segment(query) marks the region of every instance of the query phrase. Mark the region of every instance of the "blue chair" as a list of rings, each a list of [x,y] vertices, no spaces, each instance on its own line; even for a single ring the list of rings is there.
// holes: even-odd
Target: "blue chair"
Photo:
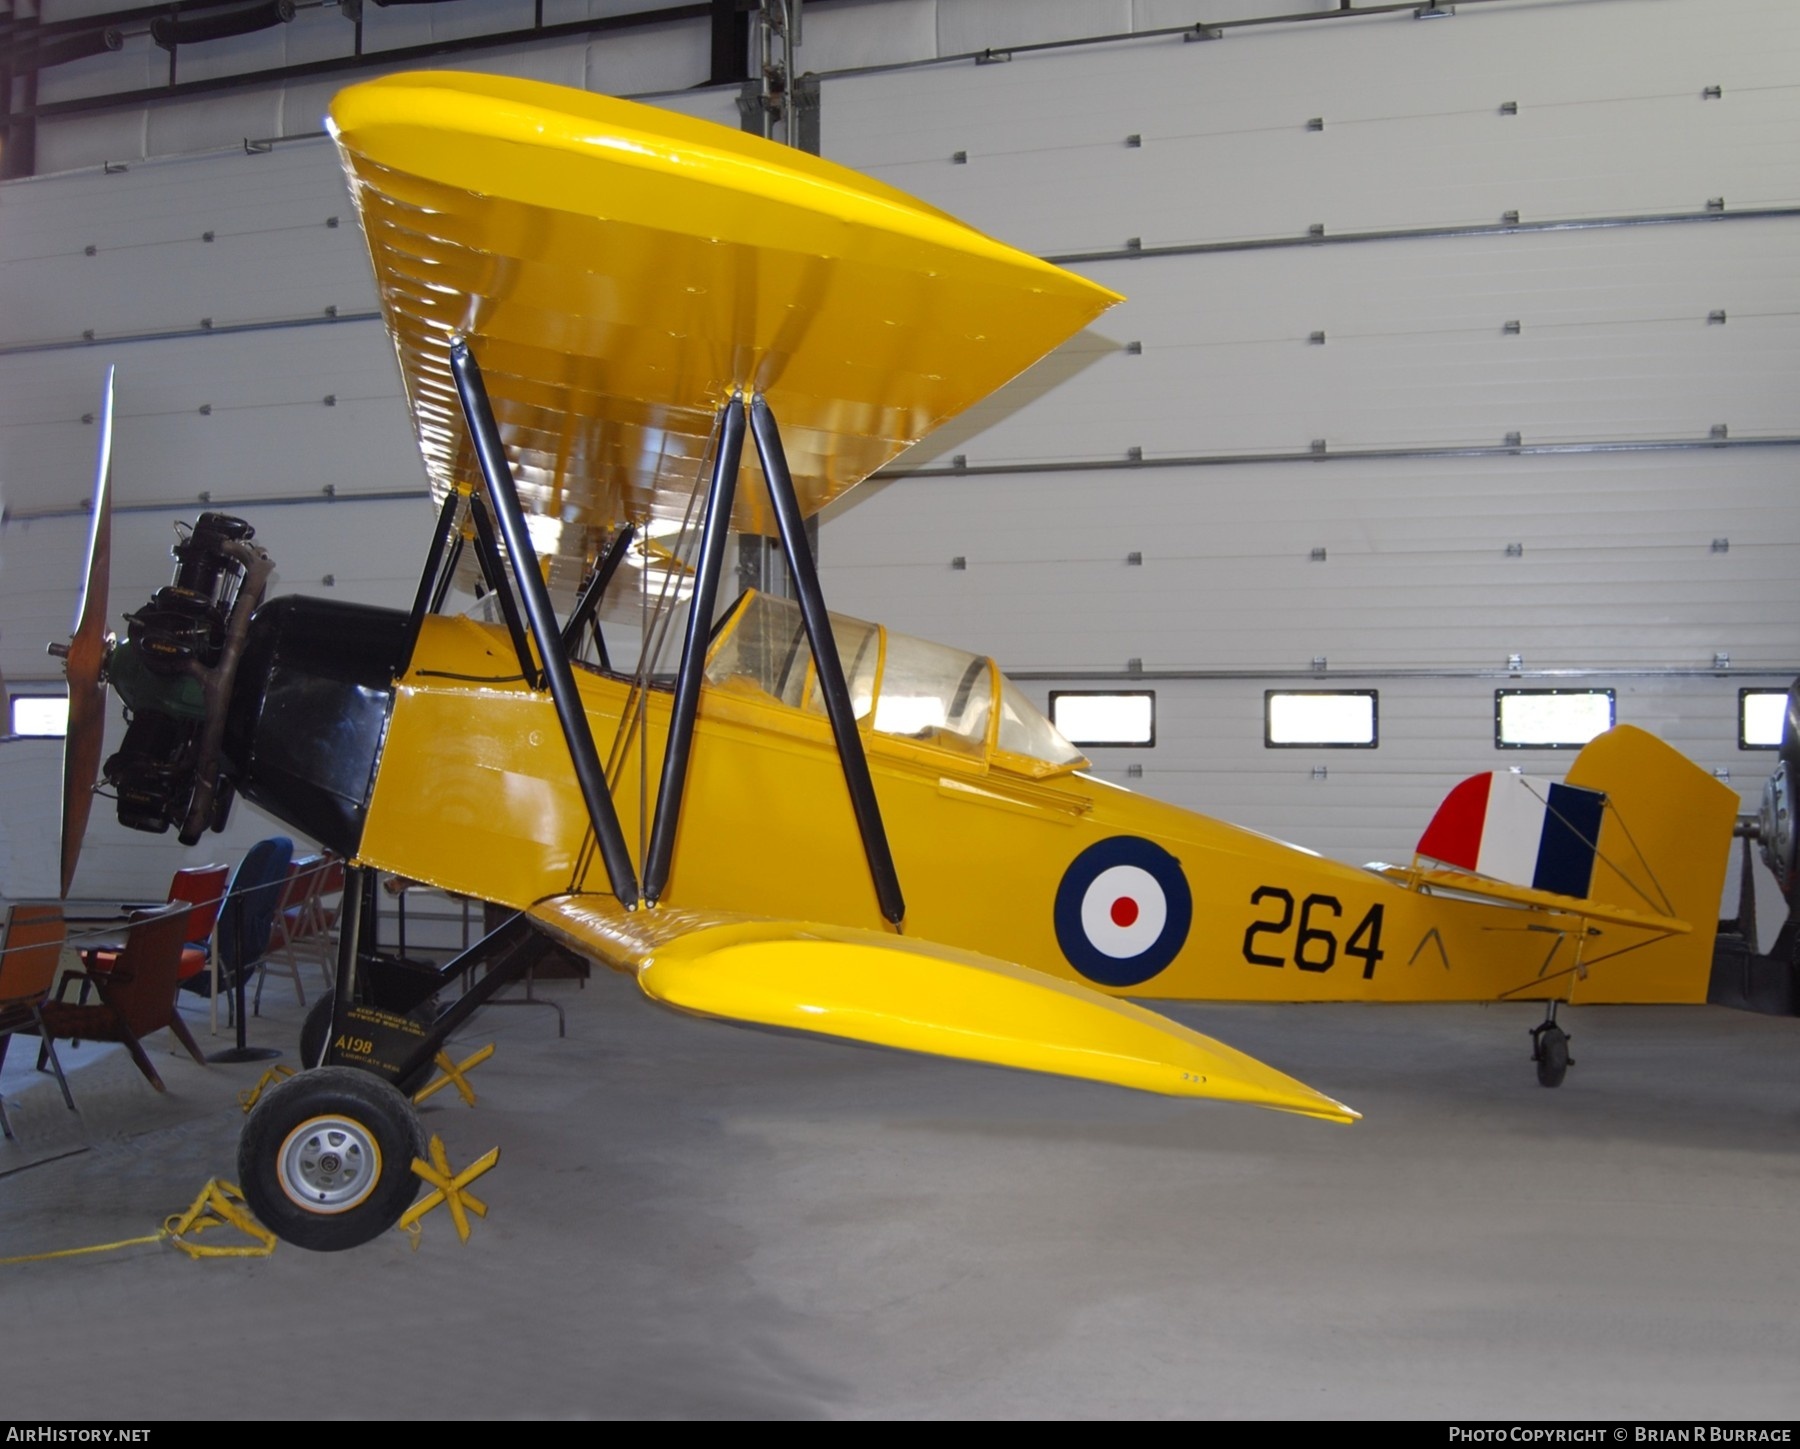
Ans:
[[[218,986],[230,994],[240,1039],[244,1031],[244,986],[269,950],[275,916],[294,851],[293,841],[286,837],[271,837],[253,845],[234,871],[215,928]]]

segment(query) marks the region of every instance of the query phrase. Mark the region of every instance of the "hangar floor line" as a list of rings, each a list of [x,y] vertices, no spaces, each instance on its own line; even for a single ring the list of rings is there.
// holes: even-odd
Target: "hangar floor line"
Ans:
[[[694,1021],[649,1005],[628,981],[602,972],[587,986],[539,986],[569,1013],[565,1040],[547,1009],[485,1011],[458,1040],[459,1055],[494,1040],[474,1111],[442,1092],[424,1110],[458,1166],[500,1145],[470,1244],[434,1213],[416,1253],[399,1232],[352,1253],[193,1262],[167,1244],[0,1269],[10,1417],[155,1419],[385,1418],[1400,1417],[1679,1419],[1800,1416],[1800,1268],[1800,1022],[1703,1007],[1585,1007],[1566,1012],[1577,1062],[1560,1091],[1536,1086],[1526,1033],[1542,1009],[1510,1006],[1174,1006],[1171,1013],[1346,1100],[1366,1115],[1351,1127]],[[83,1116],[72,1118],[21,1038],[0,1078],[22,1142],[0,1145],[0,1257],[150,1234],[214,1176],[234,1177],[237,1102],[261,1065],[199,1067],[152,1039],[169,1092],[160,1099],[116,1049],[82,1048],[72,1082]],[[251,1038],[292,1055],[300,1011],[272,982]]]

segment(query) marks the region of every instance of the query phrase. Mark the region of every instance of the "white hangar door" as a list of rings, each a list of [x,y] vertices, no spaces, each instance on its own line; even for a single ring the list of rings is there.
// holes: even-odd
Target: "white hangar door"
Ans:
[[[1800,12],[1626,0],[1611,5],[1470,6],[1441,21],[1398,15],[1235,28],[1201,44],[1166,35],[823,79],[823,151],[1128,295],[1090,331],[847,501],[824,526],[821,558],[838,608],[993,654],[1044,702],[1051,691],[1154,691],[1155,745],[1090,751],[1101,775],[1357,862],[1406,857],[1439,798],[1464,775],[1509,766],[1560,776],[1567,753],[1495,748],[1496,689],[1610,690],[1615,717],[1660,734],[1755,801],[1772,757],[1738,747],[1739,689],[1786,687],[1800,662],[1795,472],[1800,463],[1800,94],[1788,82],[1800,53]],[[1269,690],[1376,691],[1379,740],[1373,748],[1271,748],[1264,740]]]

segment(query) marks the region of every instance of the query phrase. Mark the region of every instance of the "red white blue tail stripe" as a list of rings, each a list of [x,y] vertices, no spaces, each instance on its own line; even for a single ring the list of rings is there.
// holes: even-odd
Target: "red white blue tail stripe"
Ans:
[[[1604,793],[1563,784],[1548,784],[1508,772],[1493,772],[1472,777],[1455,787],[1445,799],[1417,845],[1418,855],[1510,883],[1579,898],[1588,896],[1605,798]]]

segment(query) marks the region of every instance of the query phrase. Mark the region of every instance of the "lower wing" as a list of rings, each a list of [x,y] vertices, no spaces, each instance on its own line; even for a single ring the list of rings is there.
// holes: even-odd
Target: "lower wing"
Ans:
[[[998,959],[897,935],[813,924],[659,908],[626,913],[610,895],[556,897],[529,911],[541,927],[579,952],[634,974],[642,990],[654,1000],[697,1014],[833,1036],[903,1049],[1087,1079],[1168,1095],[1230,1100],[1341,1122],[1356,1121],[1361,1114],[1248,1056],[1148,1010]]]

